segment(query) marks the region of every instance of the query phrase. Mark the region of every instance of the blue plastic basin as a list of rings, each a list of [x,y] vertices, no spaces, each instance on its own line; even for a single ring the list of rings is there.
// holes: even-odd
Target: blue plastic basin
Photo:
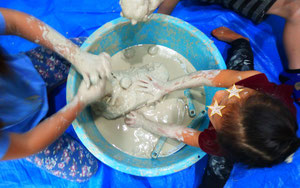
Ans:
[[[199,30],[186,22],[174,17],[159,14],[155,14],[148,22],[142,23],[132,26],[128,20],[124,18],[119,18],[107,23],[93,33],[80,48],[94,54],[98,54],[105,51],[111,55],[115,54],[119,51],[128,47],[139,44],[156,44],[165,46],[178,52],[190,61],[197,70],[218,69],[225,69],[225,64],[218,50],[212,42]],[[170,174],[184,169],[195,163],[206,154],[201,149],[189,146],[186,146],[176,153],[169,156],[156,159],[144,159],[131,156],[117,149],[107,142],[98,130],[92,119],[91,108],[86,108],[72,124],[78,136],[87,149],[97,158],[104,163],[115,169],[132,175],[153,177],[154,176],[160,176]],[[72,67],[68,76],[67,89],[67,101],[69,102],[76,93],[82,78]],[[205,86],[206,102],[209,105],[216,90],[215,88]],[[208,125],[208,117],[199,129],[205,129]]]

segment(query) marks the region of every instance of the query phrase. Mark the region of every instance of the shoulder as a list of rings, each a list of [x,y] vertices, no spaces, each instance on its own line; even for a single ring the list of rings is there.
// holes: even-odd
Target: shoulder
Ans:
[[[269,81],[265,74],[261,73],[260,74],[254,75],[238,82],[237,81],[236,85],[240,85],[249,88],[253,89],[262,93],[264,93],[276,98],[286,104],[286,105],[291,111],[295,116],[296,112],[296,109],[293,103],[294,101],[292,97],[293,91],[293,86],[291,85],[281,84],[277,84]]]
[[[229,70],[221,70],[219,74],[217,75],[213,81],[213,84],[218,87],[230,87],[234,84],[240,81],[256,75],[261,74],[262,74],[261,72],[253,70],[249,71],[245,71]]]

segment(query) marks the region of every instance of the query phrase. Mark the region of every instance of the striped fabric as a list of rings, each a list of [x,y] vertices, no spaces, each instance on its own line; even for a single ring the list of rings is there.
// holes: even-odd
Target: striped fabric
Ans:
[[[201,2],[208,3],[216,3],[220,4],[229,9],[233,10],[239,14],[250,19],[255,23],[259,23],[266,17],[266,13],[269,9],[275,2],[277,0],[200,0]]]

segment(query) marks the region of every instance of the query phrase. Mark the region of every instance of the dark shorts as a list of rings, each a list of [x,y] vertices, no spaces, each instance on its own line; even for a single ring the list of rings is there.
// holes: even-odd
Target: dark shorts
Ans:
[[[277,0],[199,0],[199,1],[207,3],[215,3],[220,4],[226,8],[230,9],[236,12],[241,15],[250,19],[255,23],[260,23],[266,17],[266,13],[276,1]]]

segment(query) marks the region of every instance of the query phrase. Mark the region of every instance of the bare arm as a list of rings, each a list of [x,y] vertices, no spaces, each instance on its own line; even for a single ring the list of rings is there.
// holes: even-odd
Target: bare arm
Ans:
[[[185,143],[185,144],[197,147],[199,147],[198,138],[201,132],[194,129],[188,128],[183,126],[172,124],[171,125],[160,123],[156,123],[144,118],[144,116],[140,114],[135,112],[132,112],[126,116],[125,123],[130,127],[136,127],[134,128],[140,127],[154,134],[170,138],[173,138]]]
[[[168,85],[168,91],[170,92],[181,89],[198,87],[201,86],[226,87],[227,88],[232,86],[235,83],[239,81],[252,76],[261,73],[257,71],[246,71],[224,70],[205,70],[203,71],[199,71],[168,82],[167,87]]]
[[[178,4],[179,0],[164,0],[162,4],[160,5],[158,10],[157,13],[160,13],[170,15],[176,6]]]
[[[79,113],[83,110],[84,106],[78,99],[74,100],[64,108],[49,118],[43,121],[33,129],[23,134],[13,133],[10,134],[10,145],[7,152],[1,160],[7,160],[21,158],[31,155],[40,151],[49,145],[57,139],[69,126]]]
[[[39,20],[25,13],[9,9],[1,8],[0,7],[0,11],[4,18],[6,23],[6,34],[11,35],[16,35],[26,39],[32,42],[39,44],[48,48],[56,52],[73,64],[76,68],[82,75],[84,79],[89,87],[90,82],[95,83],[99,81],[99,75],[102,77],[109,77],[111,73],[110,58],[108,54],[104,53],[97,56],[83,51],[69,40],[46,24]]]
[[[235,83],[239,81],[260,73],[261,72],[255,71],[246,71],[224,70],[204,70],[188,74],[173,80],[167,82],[163,82],[154,78],[148,76],[147,79],[142,79],[139,84],[140,88],[139,91],[151,94],[154,96],[152,100],[147,103],[151,103],[159,99],[165,95],[174,91],[182,89],[199,87],[202,86],[225,87],[227,88],[232,86]]]
[[[4,156],[1,160],[7,160],[21,158],[31,155],[40,151],[49,145],[57,139],[69,126],[72,122],[80,113],[86,106],[95,101],[103,97],[104,93],[105,85],[106,80],[102,80],[96,84],[96,85],[91,86],[88,90],[82,82],[80,86],[77,94],[71,102],[61,110],[53,115],[49,118],[45,120],[40,123],[34,128],[28,132],[19,134],[17,133],[10,133],[10,144],[8,150]]]
[[[64,57],[72,63],[74,58],[72,55],[73,54],[79,53],[80,49],[74,44],[63,36],[54,30],[49,26],[36,18],[25,13],[10,9],[0,8],[1,13],[4,17],[6,24],[6,34],[11,35],[16,35],[26,39],[32,42],[39,44],[48,48],[58,53]]]

